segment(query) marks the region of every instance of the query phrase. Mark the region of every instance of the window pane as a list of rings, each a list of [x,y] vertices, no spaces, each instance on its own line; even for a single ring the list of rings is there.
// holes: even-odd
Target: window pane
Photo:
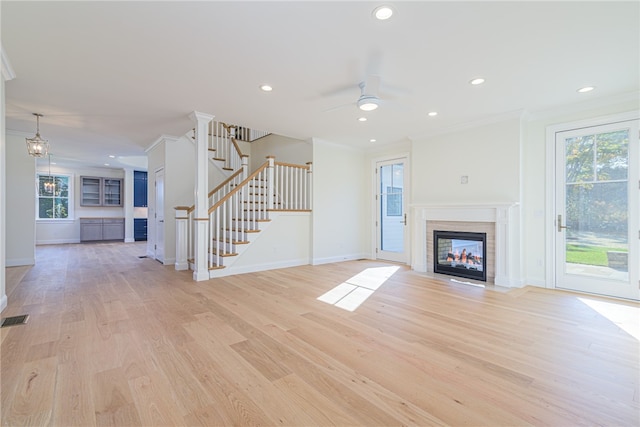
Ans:
[[[40,197],[38,202],[39,204],[39,218],[53,218],[53,198]]]
[[[610,182],[604,183],[573,185],[567,186],[567,218],[566,263],[571,264],[577,264],[606,267],[611,265],[611,256],[626,257],[629,248],[628,244],[627,211],[627,195],[628,187],[627,182]],[[614,268],[619,271],[628,272],[626,261]]]
[[[52,184],[55,183],[55,179],[52,177],[44,175],[39,175],[38,180],[39,181],[38,186],[39,196],[53,196],[54,193]]]
[[[598,181],[616,180],[626,180],[628,169],[628,130],[620,130],[620,131],[605,133],[597,135],[597,177]]]
[[[55,198],[54,200],[55,202],[54,207],[55,205],[54,217],[57,218],[68,218],[68,199],[66,198]]]
[[[56,176],[56,196],[63,197],[69,197],[68,191],[69,189],[69,178],[65,176]]]
[[[595,177],[594,168],[594,135],[588,135],[566,139],[566,182],[569,183],[593,181]]]

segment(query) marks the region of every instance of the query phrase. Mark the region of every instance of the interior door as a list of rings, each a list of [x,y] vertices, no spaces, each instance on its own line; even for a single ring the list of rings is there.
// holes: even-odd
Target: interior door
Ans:
[[[154,247],[154,255],[155,259],[163,263],[165,258],[164,249],[164,236],[165,232],[164,215],[164,169],[160,169],[155,172],[155,193],[156,198],[155,223],[155,231],[156,237]]]
[[[638,121],[634,120],[556,133],[556,173],[555,252],[555,275],[556,287],[623,298],[639,299],[639,260],[638,244],[640,225],[638,216],[639,206],[639,178]]]
[[[400,158],[391,160],[376,162],[376,171],[377,190],[376,199],[377,210],[376,219],[376,233],[377,237],[376,258],[398,262],[407,263],[408,256],[407,219],[406,208],[407,182],[407,158]]]

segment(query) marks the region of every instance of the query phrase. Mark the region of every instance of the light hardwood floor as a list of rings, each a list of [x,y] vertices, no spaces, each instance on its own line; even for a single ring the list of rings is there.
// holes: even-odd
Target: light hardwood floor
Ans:
[[[92,426],[257,425],[274,426],[351,425],[558,426],[581,425],[639,426],[639,341],[585,303],[591,301],[637,314],[639,305],[531,287],[506,293],[429,279],[402,267],[352,313],[316,299],[364,270],[389,266],[379,262],[357,261],[256,273],[195,283],[188,272],[178,272],[151,259],[140,259],[145,250],[141,244],[86,244],[37,247],[37,265],[29,270],[13,293],[2,317],[29,313],[28,324],[1,329],[1,420],[3,426]]]

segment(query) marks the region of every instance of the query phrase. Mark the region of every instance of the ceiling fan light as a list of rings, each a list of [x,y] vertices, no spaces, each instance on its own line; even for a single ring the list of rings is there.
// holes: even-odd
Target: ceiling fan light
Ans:
[[[372,111],[378,108],[379,105],[378,102],[379,101],[377,97],[369,96],[363,96],[357,101],[358,108],[364,111]]]

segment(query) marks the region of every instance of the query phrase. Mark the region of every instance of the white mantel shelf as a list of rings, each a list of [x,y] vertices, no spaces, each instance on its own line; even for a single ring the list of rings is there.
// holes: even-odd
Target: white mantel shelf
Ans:
[[[413,219],[412,228],[412,239],[413,245],[411,266],[415,271],[427,273],[427,221],[473,222],[486,222],[495,223],[495,239],[496,243],[495,264],[496,273],[495,284],[499,286],[514,287],[522,286],[520,267],[520,259],[521,255],[519,226],[520,222],[519,202],[505,202],[501,203],[465,204],[415,204],[410,207]]]

